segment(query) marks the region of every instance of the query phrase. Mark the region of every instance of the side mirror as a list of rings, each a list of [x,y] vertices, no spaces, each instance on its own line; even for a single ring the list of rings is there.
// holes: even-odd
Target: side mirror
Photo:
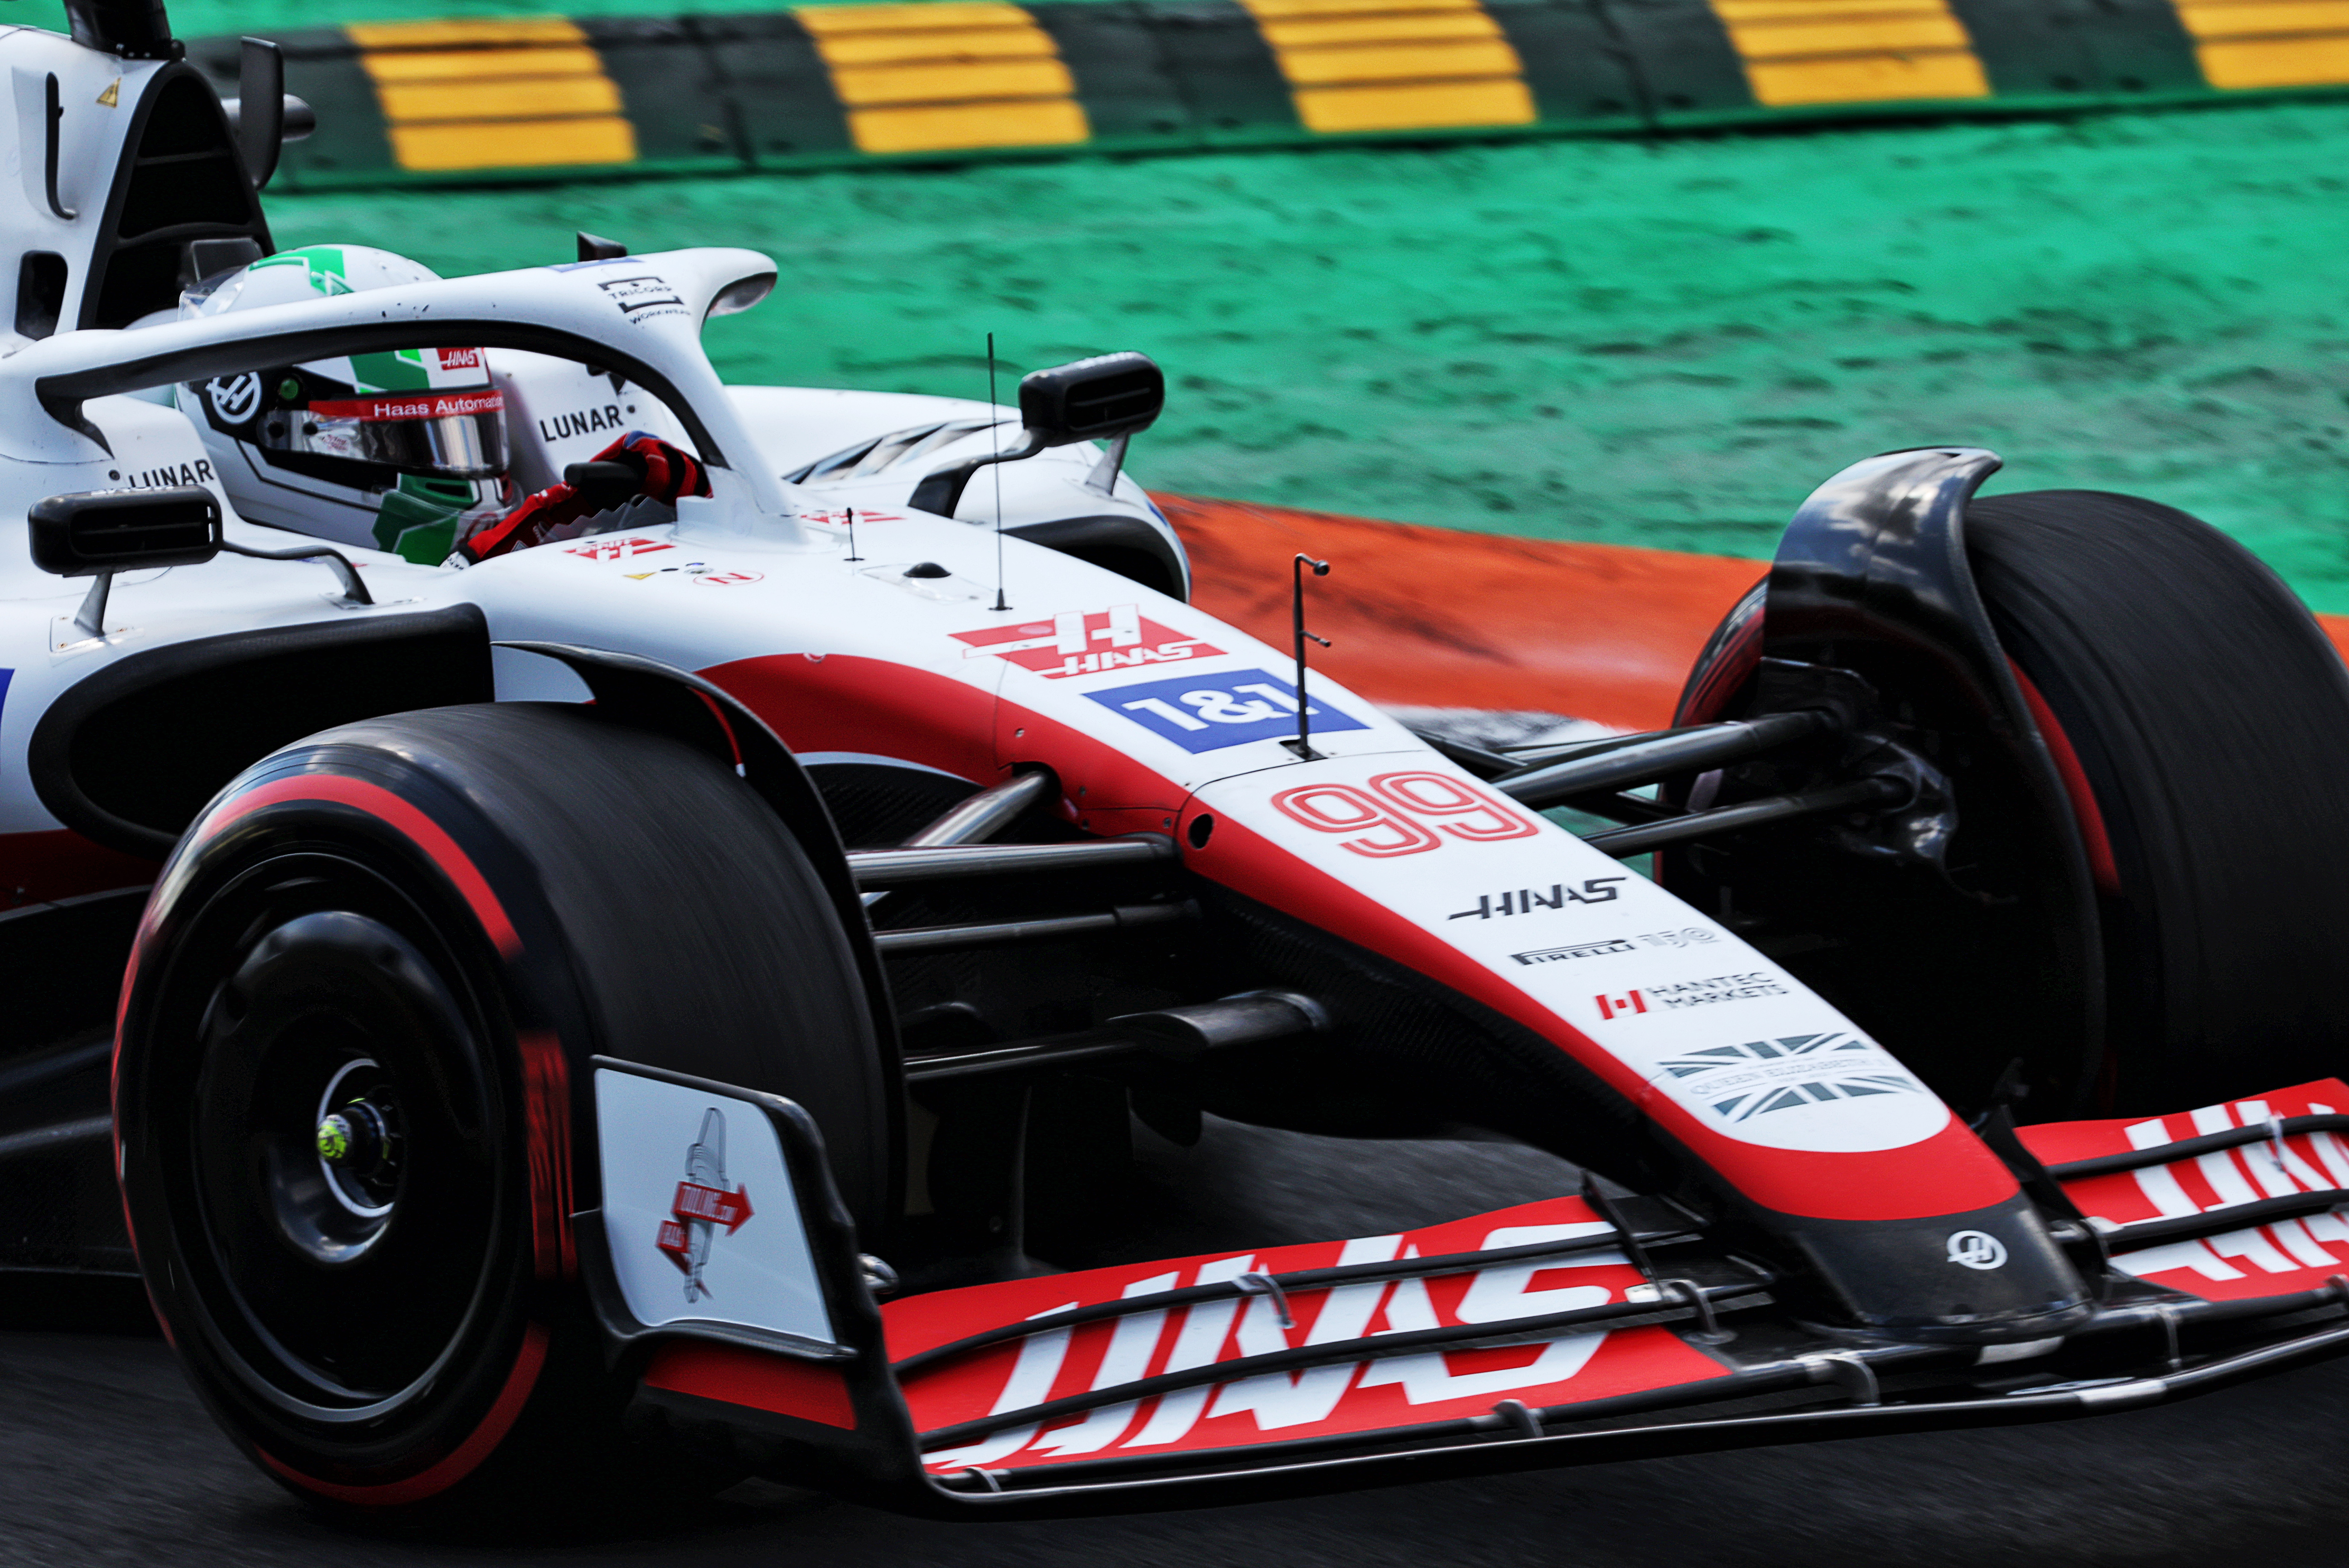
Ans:
[[[1019,395],[1022,421],[1030,442],[1039,449],[1066,445],[1087,440],[1112,440],[1138,433],[1152,424],[1164,408],[1164,379],[1162,370],[1146,354],[1123,350],[1030,373],[1019,383]]]
[[[1123,350],[1033,372],[1022,378],[1019,389],[1024,440],[1020,446],[992,455],[963,460],[934,471],[916,487],[907,504],[940,515],[952,516],[970,477],[982,466],[1026,459],[1048,449],[1094,440],[1110,441],[1111,448],[1085,483],[1103,493],[1111,493],[1131,437],[1153,424],[1165,403],[1164,372],[1146,354]]]
[[[160,490],[98,492],[51,496],[34,504],[27,514],[32,559],[38,568],[65,577],[93,576],[98,578],[74,619],[91,637],[103,636],[103,619],[114,572],[209,563],[223,546],[223,524],[219,503],[209,490],[191,486]]]
[[[276,169],[285,143],[307,138],[316,128],[316,110],[302,99],[284,92],[284,63],[279,46],[268,40],[248,36],[242,39],[238,98],[222,101],[231,130],[236,136],[254,190],[266,186]]]
[[[282,550],[263,550],[226,540],[221,506],[212,492],[198,485],[153,490],[98,492],[51,496],[36,504],[27,513],[32,558],[38,568],[64,576],[96,576],[97,580],[74,620],[92,637],[100,637],[113,575],[117,572],[205,564],[222,552],[264,560],[325,560],[336,574],[347,603],[364,606],[375,603],[350,559],[324,544],[306,544]]]
[[[165,566],[204,564],[219,552],[224,537],[220,504],[208,489],[191,486],[161,490],[114,491],[50,496],[35,504],[28,513],[32,557],[41,570],[68,577]]]

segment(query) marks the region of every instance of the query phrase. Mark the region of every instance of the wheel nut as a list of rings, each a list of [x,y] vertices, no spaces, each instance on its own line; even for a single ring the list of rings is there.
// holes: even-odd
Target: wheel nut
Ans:
[[[381,1110],[367,1101],[360,1099],[325,1117],[317,1127],[315,1144],[323,1161],[361,1178],[375,1178],[388,1166],[392,1151],[391,1131]]]

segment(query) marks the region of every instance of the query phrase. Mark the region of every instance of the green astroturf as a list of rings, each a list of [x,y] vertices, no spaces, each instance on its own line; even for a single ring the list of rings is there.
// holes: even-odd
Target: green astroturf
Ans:
[[[1990,445],[2009,462],[1994,488],[2090,487],[2132,491],[2195,511],[2251,545],[2321,608],[2349,612],[2349,104],[2312,104],[1763,136],[1205,155],[478,191],[274,197],[281,243],[350,240],[397,247],[450,274],[567,257],[574,227],[619,237],[642,251],[705,242],[752,245],[778,258],[781,285],[760,310],[712,324],[709,346],[732,379],[979,394],[988,330],[1015,368],[1129,346],[1157,355],[1171,375],[1168,414],[1134,449],[1135,472],[1166,488],[1524,535],[1762,556],[1806,490],[1847,462],[1883,449],[1948,441]]]

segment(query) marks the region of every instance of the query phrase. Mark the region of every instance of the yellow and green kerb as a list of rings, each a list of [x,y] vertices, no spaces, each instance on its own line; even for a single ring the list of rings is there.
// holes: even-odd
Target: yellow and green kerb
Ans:
[[[821,5],[749,15],[387,22],[282,35],[291,89],[321,109],[319,136],[289,148],[283,178],[300,187],[604,172],[819,167],[884,161],[1163,151],[1348,140],[1642,131],[1827,118],[2015,113],[2349,88],[2349,0],[2117,0],[2059,9],[2042,0],[930,0],[926,3]],[[194,39],[190,57],[227,85],[235,78],[235,39]]]

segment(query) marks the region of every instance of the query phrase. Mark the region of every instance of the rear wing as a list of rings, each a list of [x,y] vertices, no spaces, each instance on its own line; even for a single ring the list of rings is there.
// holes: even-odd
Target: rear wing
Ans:
[[[1072,1514],[1196,1505],[1378,1484],[1850,1436],[2063,1419],[2195,1394],[2286,1365],[2349,1351],[2349,1277],[2251,1298],[2208,1299],[2110,1270],[2095,1316],[2065,1336],[2014,1345],[1887,1344],[1806,1326],[1785,1281],[1709,1241],[1694,1215],[1591,1182],[1580,1193],[1389,1236],[1171,1259],[918,1294],[880,1305],[810,1117],[789,1100],[605,1058],[595,1059],[602,1208],[577,1215],[582,1263],[616,1358],[639,1382],[631,1417],[785,1480],[926,1515]]]

